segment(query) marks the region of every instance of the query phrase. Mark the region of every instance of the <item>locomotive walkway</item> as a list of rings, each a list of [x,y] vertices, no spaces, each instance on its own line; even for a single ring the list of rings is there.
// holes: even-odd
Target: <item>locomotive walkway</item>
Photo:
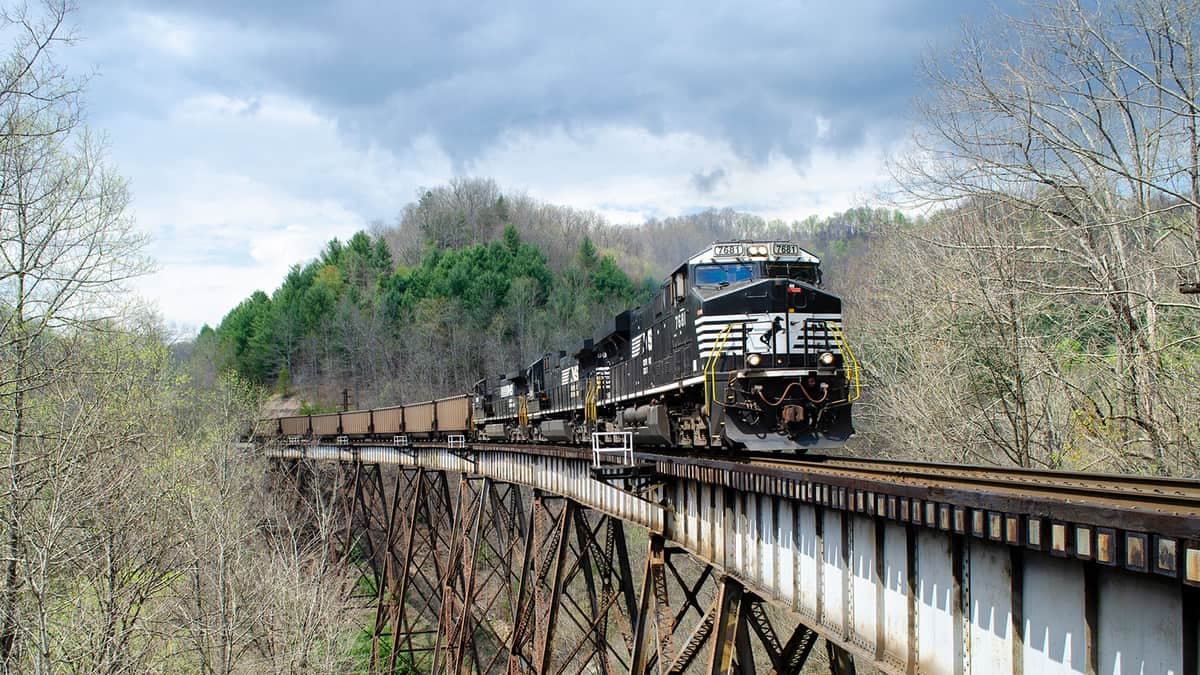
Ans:
[[[481,444],[316,444],[295,442],[267,446],[286,477],[309,481],[314,467],[338,466],[346,511],[345,553],[355,552],[376,589],[373,658],[379,670],[390,673],[403,660],[432,672],[529,673],[797,673],[819,637],[825,638],[832,673],[853,672],[855,662],[891,673],[1196,673],[1200,658],[1200,481],[829,458],[822,461],[792,461],[777,455],[718,458],[639,452],[636,471],[614,466],[594,472],[592,452],[570,447]]]

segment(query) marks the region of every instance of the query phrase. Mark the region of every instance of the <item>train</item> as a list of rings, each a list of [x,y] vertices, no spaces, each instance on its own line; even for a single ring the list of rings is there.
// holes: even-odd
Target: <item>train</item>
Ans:
[[[592,336],[563,349],[545,353],[529,365],[475,383],[471,391],[437,400],[366,410],[267,419],[264,435],[335,442],[367,441],[388,443],[457,438],[480,442],[588,444],[597,432],[624,432],[637,445],[705,450],[798,451],[842,446],[853,433],[852,407],[861,394],[858,364],[842,329],[842,299],[823,288],[819,258],[792,241],[716,241],[677,266],[646,304],[620,312]]]

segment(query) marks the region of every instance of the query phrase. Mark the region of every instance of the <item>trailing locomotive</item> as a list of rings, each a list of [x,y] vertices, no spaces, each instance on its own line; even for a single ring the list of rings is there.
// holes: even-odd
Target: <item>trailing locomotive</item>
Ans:
[[[677,267],[648,304],[619,313],[603,330],[563,351],[546,354],[527,367],[476,383],[472,394],[437,401],[377,410],[275,420],[276,434],[387,438],[390,433],[425,437],[460,433],[480,441],[583,443],[596,431],[631,431],[636,445],[766,450],[840,446],[852,433],[851,408],[858,395],[857,364],[841,330],[841,299],[821,289],[820,260],[794,243],[773,241],[716,242]]]

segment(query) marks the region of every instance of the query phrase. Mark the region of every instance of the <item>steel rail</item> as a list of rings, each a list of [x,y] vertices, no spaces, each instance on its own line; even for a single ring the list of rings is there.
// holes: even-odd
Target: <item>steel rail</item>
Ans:
[[[822,466],[871,473],[886,473],[897,476],[942,477],[953,479],[979,481],[1001,481],[1005,483],[1046,487],[1076,488],[1083,490],[1101,489],[1107,494],[1118,493],[1128,495],[1200,504],[1200,480],[1193,479],[1093,472],[963,464],[943,464],[931,462],[868,458],[827,457],[820,460]],[[799,460],[799,464],[811,465],[814,460]],[[773,461],[769,457],[761,461]]]
[[[813,482],[832,482],[852,488],[872,484],[876,491],[907,495],[914,498],[1017,513],[1036,513],[1049,518],[1060,518],[1102,526],[1119,526],[1126,521],[1130,527],[1200,539],[1200,481],[1039,470],[1029,470],[915,462],[829,458],[790,458],[757,454],[738,459],[637,453],[638,458],[730,470],[740,466],[746,472]],[[675,467],[660,465],[660,471],[673,472]],[[1121,490],[1122,483],[1134,488]]]
[[[972,465],[944,464],[883,459],[827,458],[822,461],[772,459],[756,457],[748,463],[755,466],[778,466],[782,468],[835,473],[852,477],[874,477],[900,483],[917,483],[933,486],[942,484],[959,488],[973,487],[992,487],[1007,491],[1019,490],[1027,494],[1070,496],[1092,499],[1105,504],[1123,503],[1153,508],[1171,508],[1180,515],[1187,514],[1200,515],[1200,480],[1101,473],[1079,472]]]
[[[1096,506],[1107,509],[1136,510],[1181,518],[1200,518],[1200,480],[1025,468],[954,464],[890,459],[854,458],[819,455],[784,456],[777,453],[716,453],[654,448],[635,452],[637,461],[660,463],[702,463],[730,470],[749,468],[789,472],[800,478],[836,477],[853,481],[867,480],[934,491],[945,490],[991,493],[1010,497],[1064,502],[1076,507]],[[584,458],[592,457],[589,450],[573,445],[545,444],[473,443],[471,447],[482,450],[514,452]],[[442,442],[416,442],[413,447],[442,447]],[[611,463],[618,460],[605,457],[604,461]]]

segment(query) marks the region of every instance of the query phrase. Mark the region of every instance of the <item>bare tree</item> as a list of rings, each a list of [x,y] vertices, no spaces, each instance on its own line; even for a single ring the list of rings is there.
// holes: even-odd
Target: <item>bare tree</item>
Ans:
[[[927,66],[932,94],[921,103],[922,127],[915,139],[915,151],[895,166],[906,195],[920,203],[972,208],[971,204],[1003,205],[1011,214],[1007,226],[1016,236],[998,242],[951,236],[932,243],[1014,262],[1008,288],[988,287],[986,311],[1003,313],[1004,292],[1022,302],[1068,304],[1102,325],[1106,337],[1083,341],[1080,346],[1091,368],[1108,372],[1090,387],[1072,387],[1079,410],[1098,417],[1123,451],[1143,458],[1152,471],[1167,472],[1179,456],[1194,453],[1193,429],[1181,423],[1176,399],[1184,373],[1170,367],[1173,352],[1200,339],[1194,327],[1200,308],[1175,294],[1177,283],[1197,274],[1200,208],[1197,160],[1200,156],[1196,106],[1200,96],[1200,4],[1192,0],[1126,0],[1092,7],[1077,0],[1062,0],[1033,8],[1027,17],[999,17],[987,33],[968,30],[958,51]],[[996,269],[985,266],[966,273],[980,280]],[[1017,411],[1018,426],[1030,425],[1029,411]],[[1010,325],[1007,338],[1021,334],[1020,326]]]
[[[165,670],[182,669],[211,673],[250,672],[342,672],[348,651],[343,642],[352,579],[333,555],[343,505],[333,503],[328,493],[298,488],[274,490],[266,478],[272,470],[260,452],[233,442],[251,423],[259,402],[252,388],[233,380],[223,380],[217,388],[185,392],[186,408],[176,435],[171,441],[173,461],[166,462],[166,484],[173,486],[164,497],[177,543],[170,591],[154,609],[162,627],[155,635],[157,648],[174,654],[164,664]],[[152,532],[163,531],[148,520],[143,524]],[[302,508],[293,508],[298,497]]]
[[[123,181],[109,170],[103,160],[103,149],[80,125],[78,83],[68,78],[52,61],[52,46],[71,39],[64,25],[70,7],[62,2],[49,2],[36,9],[25,7],[3,14],[3,21],[20,36],[0,71],[5,87],[0,93],[0,297],[4,300],[0,323],[0,408],[4,421],[0,435],[8,448],[4,497],[4,571],[0,583],[0,662],[8,663],[18,648],[17,594],[22,582],[22,565],[26,565],[22,517],[29,498],[38,488],[25,480],[37,458],[30,455],[31,441],[54,431],[29,428],[30,395],[68,370],[72,355],[69,350],[53,349],[56,332],[89,330],[106,317],[105,309],[124,281],[146,269],[141,253],[142,241],[125,214],[128,197]]]
[[[52,435],[31,435],[26,442],[37,461],[28,463],[27,483],[35,486],[22,517],[24,604],[27,608],[20,627],[25,648],[23,660],[36,672],[50,672],[65,666],[88,672],[144,671],[152,661],[148,625],[159,611],[156,599],[169,588],[179,538],[169,521],[165,497],[174,486],[162,477],[171,414],[163,396],[171,381],[167,350],[157,332],[115,331],[91,333],[60,341],[76,355],[72,372],[45,385],[34,396],[45,404],[31,406],[31,420],[36,428],[55,430]]]

